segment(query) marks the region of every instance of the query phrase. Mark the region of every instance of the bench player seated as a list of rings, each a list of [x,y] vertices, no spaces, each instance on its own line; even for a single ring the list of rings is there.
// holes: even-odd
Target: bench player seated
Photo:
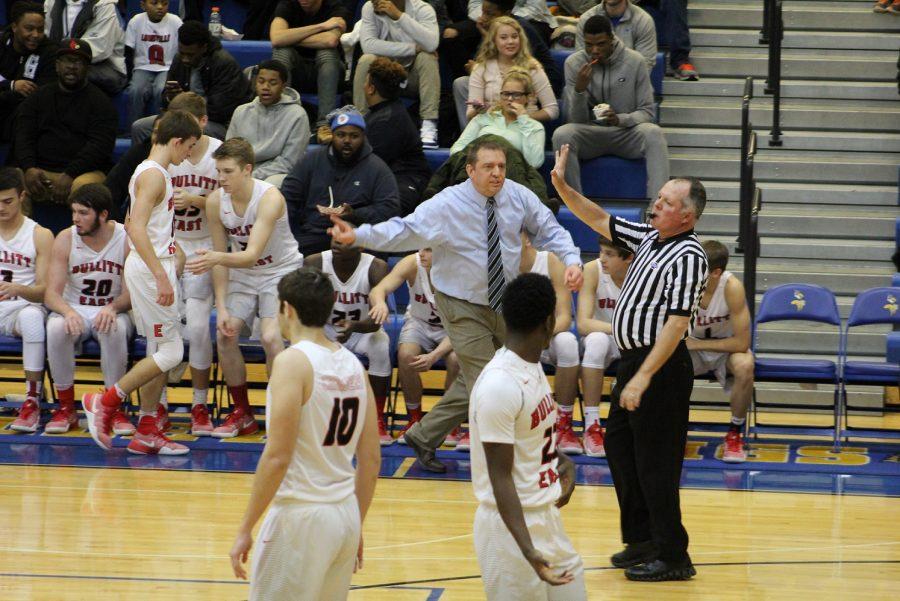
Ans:
[[[47,279],[47,272],[53,241],[52,233],[24,215],[21,208],[26,196],[23,176],[17,168],[0,168],[0,335],[22,338],[23,364],[26,386],[25,400],[11,426],[11,430],[32,433],[37,430],[40,420],[40,403],[43,392],[45,349],[45,311],[42,305]]]
[[[444,359],[446,366],[445,388],[455,380],[459,370],[458,360],[436,309],[430,275],[433,254],[429,247],[402,259],[380,283],[371,290],[369,297],[371,308],[369,314],[375,323],[382,325],[389,317],[389,309],[386,300],[387,296],[399,288],[405,280],[409,288],[409,300],[404,323],[399,336],[398,351],[398,373],[408,417],[407,423],[397,440],[402,444],[406,444],[404,434],[410,427],[421,419],[422,382],[421,373],[427,372],[439,359]]]
[[[109,190],[101,184],[87,184],[72,194],[70,201],[73,225],[59,233],[53,245],[44,304],[52,312],[47,323],[48,362],[60,405],[44,428],[45,433],[63,434],[78,423],[74,394],[75,348],[93,337],[99,344],[101,351],[100,365],[106,388],[112,387],[127,371],[128,343],[133,327],[127,312],[131,306],[129,291],[123,284],[123,271],[129,248],[125,226],[109,218],[113,211],[113,202]],[[113,432],[118,435],[134,435],[135,428],[120,408],[114,414],[112,420]]]
[[[330,250],[307,257],[307,265],[319,268],[330,277],[335,293],[335,301],[331,317],[325,329],[328,336],[356,354],[367,357],[368,363],[368,373],[376,404],[380,442],[382,446],[393,444],[393,438],[387,431],[383,415],[392,373],[389,336],[379,324],[369,316],[371,290],[385,278],[388,272],[386,262],[356,248],[332,240]]]
[[[731,463],[745,462],[746,458],[742,437],[742,432],[752,395],[754,380],[754,356],[750,350],[751,336],[751,318],[747,307],[744,287],[741,281],[726,269],[729,257],[728,251],[723,243],[713,240],[707,240],[702,245],[709,261],[709,274],[705,291],[700,301],[697,315],[691,335],[686,341],[692,359],[695,376],[712,372],[730,398],[731,418],[722,453],[722,460]]]
[[[634,256],[630,249],[617,246],[601,235],[599,258],[588,263],[584,269],[584,283],[578,297],[576,318],[577,328],[581,339],[583,354],[581,365],[584,399],[585,427],[582,445],[587,456],[605,457],[603,432],[599,416],[599,407],[602,395],[605,371],[620,355],[612,334],[613,314],[625,276]]]
[[[213,249],[195,249],[195,256],[187,262],[186,269],[196,276],[211,270],[217,314],[217,347],[224,378],[234,405],[227,419],[211,432],[213,437],[228,438],[256,433],[259,428],[249,404],[246,366],[239,345],[239,338],[242,332],[248,333],[256,318],[260,320],[261,342],[265,352],[267,372],[271,373],[272,362],[275,356],[285,348],[277,320],[278,306],[277,286],[282,277],[302,266],[303,258],[289,228],[285,199],[276,187],[252,176],[255,160],[252,146],[241,138],[231,138],[212,153],[217,166],[219,187],[206,198],[206,213]]]
[[[567,454],[582,454],[582,447],[572,428],[572,418],[577,389],[579,369],[579,344],[577,338],[570,330],[572,323],[572,295],[565,283],[565,266],[556,256],[547,251],[536,251],[524,231],[521,238],[523,243],[520,271],[524,273],[536,273],[549,278],[556,294],[555,327],[549,347],[541,354],[541,362],[555,367],[554,385],[556,402],[559,406],[559,420],[557,426],[557,448]]]

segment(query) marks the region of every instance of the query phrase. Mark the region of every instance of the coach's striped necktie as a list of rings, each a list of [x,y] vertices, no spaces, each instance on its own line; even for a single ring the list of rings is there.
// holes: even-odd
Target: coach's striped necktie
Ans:
[[[503,293],[506,284],[504,275],[500,244],[499,230],[495,213],[495,198],[489,197],[486,204],[487,212],[488,269],[488,299],[491,309],[499,312]]]

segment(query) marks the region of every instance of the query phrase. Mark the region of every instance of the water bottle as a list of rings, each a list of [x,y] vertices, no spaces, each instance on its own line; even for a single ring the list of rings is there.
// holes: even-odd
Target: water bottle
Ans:
[[[213,5],[208,27],[211,37],[215,39],[221,39],[222,35],[222,23],[219,8]]]

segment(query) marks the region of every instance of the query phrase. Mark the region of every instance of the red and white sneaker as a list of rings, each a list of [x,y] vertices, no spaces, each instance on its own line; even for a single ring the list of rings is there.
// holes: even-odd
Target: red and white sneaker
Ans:
[[[406,425],[402,430],[398,438],[398,442],[403,445],[407,444],[404,437],[406,432],[416,423],[420,421],[423,415],[421,409],[412,409],[408,411],[408,421]]]
[[[199,404],[192,407],[191,414],[191,434],[195,436],[210,436],[214,429],[207,407],[204,405]]]
[[[111,435],[110,437],[112,417],[114,409],[103,405],[102,400],[103,395],[100,393],[90,393],[83,396],[82,401],[82,405],[84,410],[89,431],[94,441],[103,449],[108,451],[112,448]]]
[[[471,447],[470,438],[469,432],[467,430],[461,437],[458,442],[455,448],[458,451],[469,452]]]
[[[168,411],[165,405],[159,403],[157,410],[156,421],[157,425],[157,429],[161,432],[167,432],[171,427],[171,423],[168,416]]]
[[[156,426],[153,416],[144,416],[141,420],[138,430],[128,445],[127,450],[131,453],[139,455],[183,455],[188,453],[190,449],[186,446],[169,440]]]
[[[725,441],[723,446],[722,461],[729,463],[742,463],[746,461],[747,457],[746,451],[744,450],[742,436],[739,431],[729,430],[725,438]]]
[[[121,409],[117,409],[113,414],[112,419],[112,430],[115,435],[124,436],[133,436],[136,431],[135,426],[130,421]]]
[[[28,433],[36,433],[40,422],[40,409],[38,399],[31,398],[27,398],[19,410],[16,420],[11,424],[10,428],[14,431]]]
[[[606,457],[604,445],[603,429],[598,422],[594,422],[584,433],[583,442],[585,455],[591,457]]]
[[[377,417],[378,424],[379,440],[381,446],[388,446],[394,443],[394,439],[387,431],[383,416],[380,413]]]
[[[557,422],[557,449],[568,455],[579,455],[583,453],[582,445],[575,433],[572,427],[572,421],[571,413],[567,415],[560,413]]]
[[[444,441],[444,445],[453,448],[457,446],[462,436],[459,427],[456,427],[447,435]]]
[[[213,429],[211,433],[211,437],[222,438],[231,438],[255,433],[259,430],[259,426],[252,414],[245,412],[243,409],[237,408],[232,411],[221,425]]]
[[[45,425],[44,432],[48,434],[60,434],[68,432],[70,428],[78,426],[78,417],[76,412],[74,406],[65,405],[54,411],[49,422]]]

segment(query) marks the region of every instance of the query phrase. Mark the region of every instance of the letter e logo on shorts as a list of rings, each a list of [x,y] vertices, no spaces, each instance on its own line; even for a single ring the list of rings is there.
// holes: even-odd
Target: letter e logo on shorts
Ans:
[[[162,328],[163,328],[163,324],[154,324],[153,327],[153,335],[155,338],[159,338],[163,337],[163,333]]]

